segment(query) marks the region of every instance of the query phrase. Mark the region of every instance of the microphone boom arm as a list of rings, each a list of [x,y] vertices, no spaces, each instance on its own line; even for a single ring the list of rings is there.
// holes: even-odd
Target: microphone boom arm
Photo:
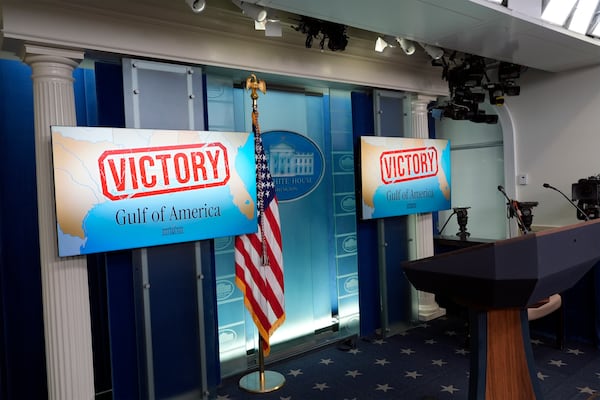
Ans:
[[[583,210],[576,204],[570,199],[561,191],[551,185],[547,184],[549,183],[544,183],[543,186],[545,188],[549,188],[561,194],[569,203],[570,204],[583,216],[585,221],[589,220],[587,213]]]

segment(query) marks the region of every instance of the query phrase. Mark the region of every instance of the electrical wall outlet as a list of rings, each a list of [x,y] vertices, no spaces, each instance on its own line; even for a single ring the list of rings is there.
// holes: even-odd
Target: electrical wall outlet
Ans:
[[[519,174],[518,177],[518,184],[521,185],[525,185],[529,184],[529,178],[528,174]]]

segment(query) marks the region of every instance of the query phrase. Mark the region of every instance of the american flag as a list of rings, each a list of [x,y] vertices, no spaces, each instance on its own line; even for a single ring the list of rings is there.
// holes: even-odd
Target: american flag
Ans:
[[[236,284],[244,294],[244,301],[257,327],[262,340],[264,354],[268,356],[270,348],[269,341],[272,334],[283,322],[285,318],[284,299],[284,283],[281,234],[278,205],[275,193],[275,189],[271,174],[268,169],[268,165],[257,120],[257,112],[253,112],[253,131],[255,139],[255,152],[257,183],[258,231],[255,233],[237,236],[235,242],[235,258]]]

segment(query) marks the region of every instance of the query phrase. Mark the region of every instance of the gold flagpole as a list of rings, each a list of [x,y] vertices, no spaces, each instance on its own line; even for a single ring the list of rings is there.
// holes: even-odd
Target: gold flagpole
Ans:
[[[265,393],[274,391],[279,389],[285,384],[285,377],[280,373],[273,371],[265,371],[264,350],[264,340],[259,332],[258,357],[259,370],[248,374],[242,377],[239,382],[239,387],[253,393]],[[246,81],[246,89],[251,90],[252,108],[252,121],[255,135],[260,135],[260,131],[258,127],[258,110],[257,103],[258,95],[257,90],[260,90],[264,95],[266,92],[266,85],[265,81],[257,79],[256,75],[252,74]],[[268,266],[269,262],[264,237],[261,241],[263,247],[262,266]],[[263,210],[259,209],[259,216],[262,217]],[[260,218],[262,224],[264,219]],[[261,233],[265,230],[261,228]]]

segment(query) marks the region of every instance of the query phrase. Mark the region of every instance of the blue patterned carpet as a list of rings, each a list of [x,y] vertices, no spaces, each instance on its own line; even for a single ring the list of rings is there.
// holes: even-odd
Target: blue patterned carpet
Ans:
[[[441,318],[411,329],[405,333],[382,339],[358,339],[355,346],[332,346],[298,357],[267,366],[267,371],[280,372],[286,380],[282,388],[266,394],[250,393],[239,388],[239,376],[225,380],[213,398],[219,400],[265,399],[272,400],[376,400],[392,399],[423,400],[468,400],[469,355],[465,338],[466,329],[461,319]],[[563,351],[559,350],[550,339],[541,339],[533,337],[532,342],[539,383],[545,400],[600,400],[600,351],[588,344],[567,342]]]

